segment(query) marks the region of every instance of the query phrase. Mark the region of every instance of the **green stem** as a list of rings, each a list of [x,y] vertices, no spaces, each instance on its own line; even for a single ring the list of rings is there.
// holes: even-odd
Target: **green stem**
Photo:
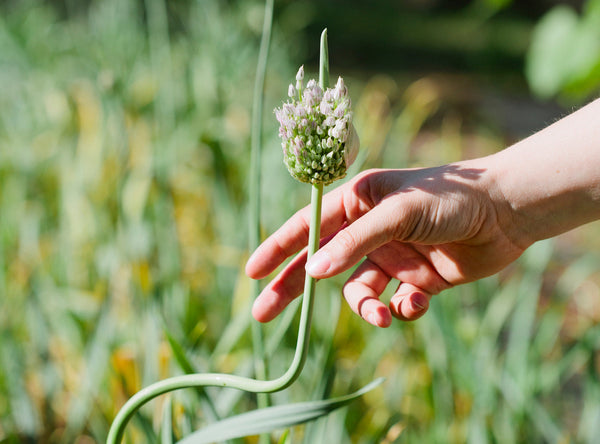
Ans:
[[[296,349],[292,362],[286,372],[278,378],[273,380],[258,380],[234,375],[214,373],[185,375],[170,378],[153,384],[139,391],[127,401],[117,414],[110,428],[106,444],[119,444],[123,437],[125,426],[138,409],[153,398],[168,392],[185,388],[212,386],[233,388],[253,393],[271,393],[282,390],[288,387],[299,377],[307,358],[314,301],[315,286],[316,280],[306,273],[304,290]],[[311,215],[308,248],[308,259],[316,252],[319,246],[323,184],[313,184],[311,195]],[[328,61],[322,57],[327,57],[327,35],[325,29],[321,37],[320,85],[326,88],[328,81]]]
[[[185,388],[211,386],[228,387],[255,393],[270,393],[282,390],[288,387],[297,379],[301,372],[307,357],[314,300],[315,279],[306,274],[305,285],[296,350],[291,364],[287,371],[277,379],[266,381],[256,380],[235,375],[212,373],[185,375],[169,378],[151,385],[138,392],[127,401],[116,416],[110,429],[106,444],[117,444],[121,442],[126,424],[137,410],[147,402],[158,396],[171,391]],[[319,248],[321,207],[323,190],[323,184],[316,184],[312,186],[311,204],[312,212],[311,216],[308,253],[309,257]]]

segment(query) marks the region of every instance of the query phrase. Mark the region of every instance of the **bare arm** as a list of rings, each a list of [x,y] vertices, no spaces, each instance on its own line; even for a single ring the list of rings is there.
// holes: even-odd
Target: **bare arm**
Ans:
[[[482,161],[490,164],[498,190],[512,207],[515,219],[515,234],[529,243],[554,236],[591,221],[600,218],[600,100],[597,100],[528,138]]]

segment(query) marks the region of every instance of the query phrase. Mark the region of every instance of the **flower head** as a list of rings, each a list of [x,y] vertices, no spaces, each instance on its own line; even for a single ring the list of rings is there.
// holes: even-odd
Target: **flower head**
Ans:
[[[323,91],[314,79],[309,80],[304,87],[304,68],[300,67],[296,76],[296,85],[291,84],[288,89],[288,95],[291,100],[275,110],[276,117],[280,124],[279,134],[281,138],[285,164],[292,176],[303,182],[328,184],[345,176],[347,168],[355,161],[360,141],[352,123],[351,101],[346,87],[340,76],[334,88]]]

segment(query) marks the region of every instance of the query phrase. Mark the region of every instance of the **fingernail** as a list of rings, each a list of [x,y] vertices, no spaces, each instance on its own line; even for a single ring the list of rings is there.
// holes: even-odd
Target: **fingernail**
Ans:
[[[376,318],[375,313],[372,312],[368,314],[366,318],[367,322],[375,326],[379,326],[376,321]]]
[[[419,293],[416,293],[412,295],[410,300],[413,311],[417,312],[421,311],[425,309],[427,305],[427,303],[423,294]]]
[[[305,268],[308,274],[312,276],[316,275],[320,275],[328,271],[330,267],[331,263],[329,256],[326,252],[317,252],[307,263]]]

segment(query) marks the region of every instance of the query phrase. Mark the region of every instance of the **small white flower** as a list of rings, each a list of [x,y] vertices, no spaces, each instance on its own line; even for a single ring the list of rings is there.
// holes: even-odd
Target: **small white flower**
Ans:
[[[347,95],[347,88],[346,88],[342,78],[338,76],[338,80],[335,87],[334,92],[334,98],[337,100]]]
[[[296,75],[296,84],[295,88],[299,91],[302,91],[303,85],[304,72],[304,68],[305,67],[301,66]]]
[[[297,91],[293,84],[290,84],[288,88],[288,97],[293,98],[295,98],[297,94]]]
[[[304,105],[301,104],[300,103],[296,109],[296,113],[295,113],[297,117],[303,117],[307,115],[308,111]]]
[[[333,112],[332,104],[324,99],[321,102],[319,108],[320,111],[323,115],[327,115]]]
[[[349,105],[347,101],[342,101],[335,109],[332,114],[338,119],[343,117],[346,113],[349,108]]]
[[[330,115],[324,120],[323,124],[328,127],[332,127],[335,125],[336,121],[335,117],[331,115]]]
[[[303,97],[302,99],[306,106],[312,108],[317,102],[317,100],[313,90],[309,89],[307,85],[307,87],[303,93]]]

